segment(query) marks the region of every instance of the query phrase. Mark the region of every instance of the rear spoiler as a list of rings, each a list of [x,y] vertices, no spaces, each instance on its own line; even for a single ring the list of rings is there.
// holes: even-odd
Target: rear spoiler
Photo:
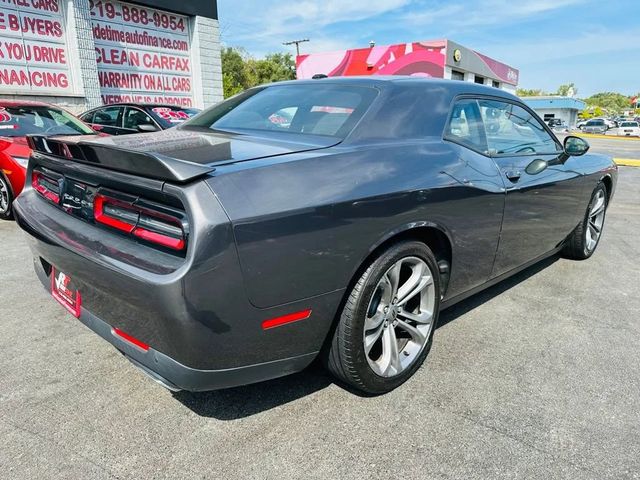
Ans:
[[[51,138],[41,135],[27,135],[27,141],[30,147],[34,152],[103,168],[159,180],[181,183],[185,183],[214,171],[214,167],[208,166],[174,158],[156,153],[135,151],[81,140],[77,142]]]

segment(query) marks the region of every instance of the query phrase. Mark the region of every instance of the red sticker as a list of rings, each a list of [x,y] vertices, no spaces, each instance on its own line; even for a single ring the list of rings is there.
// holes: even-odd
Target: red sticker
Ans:
[[[5,123],[11,121],[12,118],[10,114],[5,109],[5,107],[0,107],[0,123]]]
[[[151,110],[165,120],[173,123],[177,123],[182,122],[188,119],[189,115],[185,112],[180,110],[174,110],[170,108],[166,107],[157,107]]]

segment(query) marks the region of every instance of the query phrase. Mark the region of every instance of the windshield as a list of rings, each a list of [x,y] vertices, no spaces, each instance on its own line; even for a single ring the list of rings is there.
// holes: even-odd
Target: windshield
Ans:
[[[69,113],[63,110],[48,106],[24,106],[8,107],[0,107],[0,136],[11,137],[21,137],[30,134],[57,135],[76,135],[97,134],[94,130]]]
[[[334,84],[305,84],[272,85],[249,90],[213,107],[187,123],[186,125],[205,127],[215,130],[228,131],[239,133],[250,133],[250,131],[275,132],[328,136],[342,138],[346,137],[369,107],[377,94],[377,90],[369,87],[359,87]]]
[[[191,108],[185,108],[170,106],[158,106],[156,107],[151,107],[150,112],[156,121],[164,128],[170,128],[184,122],[201,111],[199,109]]]
[[[587,122],[586,126],[600,126],[604,125],[604,121],[602,120],[594,120]]]

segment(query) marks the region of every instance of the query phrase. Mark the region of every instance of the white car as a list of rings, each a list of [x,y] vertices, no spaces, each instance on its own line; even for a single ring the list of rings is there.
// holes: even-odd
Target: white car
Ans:
[[[640,124],[635,121],[625,121],[620,123],[617,133],[618,136],[629,136],[640,137]]]

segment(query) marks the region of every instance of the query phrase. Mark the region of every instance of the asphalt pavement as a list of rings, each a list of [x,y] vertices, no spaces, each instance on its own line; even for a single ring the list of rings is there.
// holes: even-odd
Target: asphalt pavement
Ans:
[[[338,386],[319,368],[263,384],[204,394],[170,393],[135,370],[123,356],[74,319],[44,292],[35,276],[22,232],[11,222],[0,222],[0,476],[4,479],[305,479],[411,479],[444,478],[609,479],[640,478],[640,298],[637,293],[640,279],[640,169],[621,167],[618,191],[610,209],[600,247],[590,260],[580,262],[553,258],[444,312],[427,362],[410,381],[390,394],[373,398],[360,397]]]
[[[603,137],[591,137],[585,137],[591,146],[590,152],[606,154],[615,158],[640,160],[640,139],[634,137],[632,138],[611,136],[611,138]]]

